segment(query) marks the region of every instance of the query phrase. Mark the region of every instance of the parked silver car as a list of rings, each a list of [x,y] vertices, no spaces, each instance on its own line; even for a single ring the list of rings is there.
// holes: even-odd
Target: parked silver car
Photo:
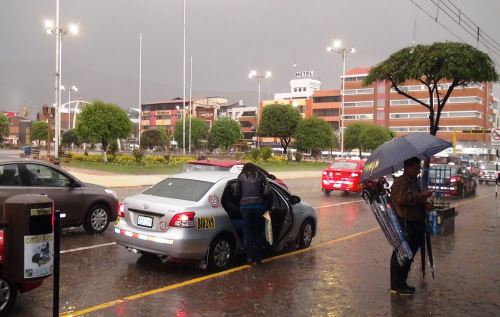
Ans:
[[[500,175],[500,171],[497,171],[497,167],[495,163],[488,163],[481,167],[481,170],[479,174],[479,183],[483,183],[483,182],[487,183],[492,182],[494,183]],[[500,170],[500,165],[499,168]]]
[[[214,171],[212,172],[182,173],[171,176],[151,187],[140,194],[126,198],[118,222],[115,226],[115,235],[117,243],[123,245],[133,252],[158,254],[167,258],[186,259],[200,261],[204,267],[213,270],[221,270],[228,266],[233,255],[243,252],[242,235],[242,226],[238,200],[233,196],[233,189],[238,175],[234,173]],[[279,251],[289,244],[305,248],[310,246],[312,239],[316,234],[317,216],[314,208],[293,195],[273,181],[269,179],[272,189],[268,204],[272,219],[273,244],[268,246],[274,250]]]

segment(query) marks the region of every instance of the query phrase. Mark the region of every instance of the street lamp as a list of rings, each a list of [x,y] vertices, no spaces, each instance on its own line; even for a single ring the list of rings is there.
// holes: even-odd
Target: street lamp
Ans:
[[[251,70],[249,73],[248,77],[251,79],[256,78],[258,82],[258,93],[257,114],[256,112],[257,120],[257,134],[256,132],[257,138],[257,148],[260,148],[260,139],[258,134],[258,130],[260,122],[260,111],[259,111],[261,99],[261,80],[271,78],[272,74],[271,71],[267,71],[263,74],[259,73],[255,70]]]
[[[343,117],[344,113],[344,101],[345,79],[345,67],[346,53],[350,53],[352,54],[356,52],[355,48],[346,49],[346,48],[342,46],[342,42],[339,40],[335,40],[332,46],[327,47],[327,52],[334,52],[342,54],[342,60],[343,64],[342,73],[341,105],[340,122],[340,128],[341,150],[341,156],[344,157],[344,130],[343,132],[344,125],[344,121]]]
[[[61,71],[62,65],[61,61],[62,49],[61,50],[62,43],[62,39],[66,34],[75,35],[78,33],[78,29],[77,25],[73,24],[69,24],[68,30],[62,29],[60,26],[60,9],[59,0],[56,0],[56,19],[55,23],[51,20],[45,21],[45,26],[47,34],[51,35],[55,35],[56,39],[56,61],[55,84],[55,150],[54,157],[58,159],[58,149],[60,141],[60,115],[59,110],[61,102]]]

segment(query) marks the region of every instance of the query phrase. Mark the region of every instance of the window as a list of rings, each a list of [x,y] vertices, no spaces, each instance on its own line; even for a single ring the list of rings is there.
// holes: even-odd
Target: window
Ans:
[[[69,187],[71,182],[70,183],[70,178],[66,176],[58,171],[50,167],[44,165],[32,164],[26,164],[27,171],[30,179],[31,186],[54,187]]]
[[[377,106],[380,107],[384,107],[385,105],[385,98],[381,98],[377,100]]]
[[[313,112],[313,116],[323,117],[324,116],[338,116],[339,114],[339,109],[314,109]]]
[[[373,105],[373,101],[361,101],[357,102],[344,102],[344,107],[372,107]]]
[[[209,182],[194,180],[190,179],[172,178],[168,178],[164,180],[143,192],[143,194],[161,197],[192,201],[199,201],[208,191],[213,185],[213,183]]]
[[[382,84],[378,84],[377,87],[377,92],[380,94],[385,94],[385,84],[381,83]]]
[[[362,120],[373,119],[373,114],[358,114],[356,115],[344,115],[343,118],[345,120]]]
[[[357,169],[357,167],[358,163],[353,162],[349,162],[337,161],[338,162],[333,162],[330,166],[331,169],[340,169],[353,170]]]
[[[8,164],[4,165],[0,165],[0,185],[5,186],[19,186],[21,185],[21,181],[18,166],[17,164]]]
[[[316,103],[336,102],[340,102],[341,100],[341,96],[326,96],[322,97],[313,97],[313,102]]]
[[[375,91],[374,90],[373,88],[366,88],[364,89],[355,89],[345,90],[343,91],[344,95],[350,95],[367,94],[371,94]]]
[[[377,120],[384,120],[385,116],[385,113],[382,111],[378,111],[377,114]]]

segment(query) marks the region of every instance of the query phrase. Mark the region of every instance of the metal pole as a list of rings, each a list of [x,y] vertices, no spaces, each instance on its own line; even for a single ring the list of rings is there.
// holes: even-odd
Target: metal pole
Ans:
[[[57,149],[58,145],[58,138],[57,134],[58,122],[57,118],[59,101],[60,81],[60,68],[59,70],[60,65],[59,61],[60,55],[59,57],[60,51],[60,40],[59,36],[60,32],[59,19],[59,0],[56,0],[56,24],[55,28],[56,42],[56,61],[55,84],[55,103],[54,107],[55,107],[54,111],[55,139],[55,146],[56,150],[54,155],[57,159],[58,153]],[[49,140],[49,148],[50,146],[50,138]],[[49,126],[50,129],[50,123]]]
[[[73,88],[68,89],[68,130],[72,129],[71,128],[71,117],[70,113],[71,101],[71,90]]]
[[[344,119],[343,121],[344,109],[344,100],[345,80],[345,62],[346,50],[342,49],[343,68],[341,81],[342,80],[341,102],[341,106],[340,127],[341,147],[341,157],[344,157],[344,134],[343,127]]]
[[[139,147],[140,149],[141,141],[141,132],[142,112],[142,33],[140,33],[139,40],[139,84],[138,103],[139,109],[138,130],[138,141]]]
[[[258,94],[257,113],[257,148],[260,149],[260,137],[258,132],[260,121],[260,111],[261,93],[261,80],[262,76],[258,75],[257,74],[258,84]]]
[[[186,105],[185,101],[186,97],[186,89],[185,84],[186,78],[186,2],[187,1],[183,0],[183,53],[183,117],[183,155],[187,154],[186,153],[186,121],[185,119]]]
[[[192,120],[191,121],[192,115],[192,81],[193,67],[192,56],[190,56],[190,79],[189,98],[190,99],[189,106],[189,153],[191,153],[192,131],[192,124],[191,126]]]

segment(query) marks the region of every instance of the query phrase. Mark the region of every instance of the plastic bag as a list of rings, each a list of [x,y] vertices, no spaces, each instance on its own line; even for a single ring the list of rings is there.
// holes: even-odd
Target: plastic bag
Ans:
[[[266,239],[269,244],[269,245],[273,245],[273,234],[271,218],[270,211],[266,211],[263,215],[263,216],[265,220],[265,233]]]

